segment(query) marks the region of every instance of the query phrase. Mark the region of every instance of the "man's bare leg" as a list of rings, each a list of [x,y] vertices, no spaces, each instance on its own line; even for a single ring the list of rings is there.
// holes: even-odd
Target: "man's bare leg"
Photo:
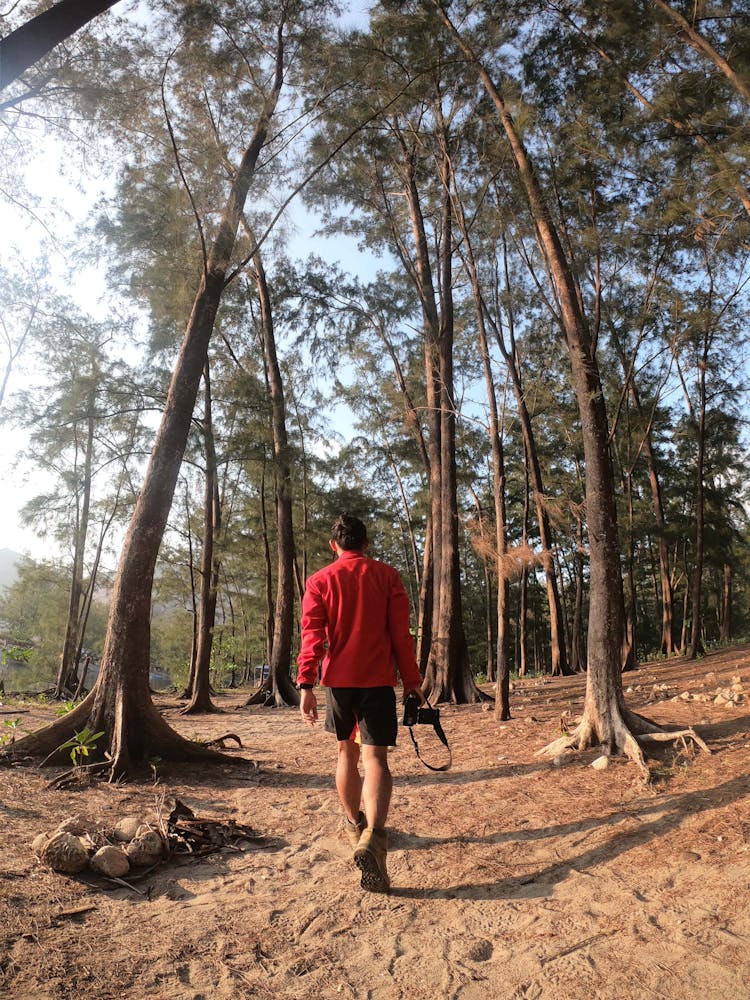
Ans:
[[[363,782],[358,767],[360,756],[360,747],[356,742],[350,740],[338,742],[338,755],[335,779],[337,791],[346,816],[350,823],[354,823],[358,821],[363,790]]]
[[[362,755],[364,767],[364,779],[362,789],[365,815],[367,819],[368,827],[381,830],[385,827],[391,799],[393,781],[388,762],[388,747],[379,747],[367,745],[362,746]]]

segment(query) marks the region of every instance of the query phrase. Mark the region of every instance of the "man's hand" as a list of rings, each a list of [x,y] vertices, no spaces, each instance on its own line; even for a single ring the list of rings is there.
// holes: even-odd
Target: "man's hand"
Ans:
[[[418,699],[420,705],[427,705],[427,701],[422,692],[421,688],[419,686],[415,687],[404,687],[402,700],[404,704],[408,696],[413,695]]]
[[[303,719],[309,726],[314,726],[318,719],[317,700],[313,690],[309,689],[303,689],[300,693],[300,711]]]

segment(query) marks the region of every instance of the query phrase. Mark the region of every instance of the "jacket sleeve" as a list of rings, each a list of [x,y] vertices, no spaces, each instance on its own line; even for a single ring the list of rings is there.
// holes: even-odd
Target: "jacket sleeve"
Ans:
[[[327,637],[327,615],[322,597],[312,580],[309,580],[302,600],[301,623],[301,648],[297,659],[298,665],[297,684],[314,684],[318,681],[320,665],[325,652]]]
[[[408,688],[420,687],[422,680],[415,657],[414,640],[410,632],[410,602],[398,572],[392,568],[392,576],[388,608],[388,625],[394,657],[403,685]]]

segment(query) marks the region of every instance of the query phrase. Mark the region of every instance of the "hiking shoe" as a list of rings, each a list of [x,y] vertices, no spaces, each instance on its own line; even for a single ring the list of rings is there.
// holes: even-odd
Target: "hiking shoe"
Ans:
[[[366,817],[362,811],[360,811],[356,822],[351,822],[345,814],[344,819],[344,828],[353,850],[357,849],[362,833],[367,825]]]
[[[367,827],[363,832],[354,854],[355,862],[362,872],[361,881],[361,886],[365,891],[387,893],[390,887],[390,880],[387,873],[386,863],[387,849],[388,844],[386,831]]]

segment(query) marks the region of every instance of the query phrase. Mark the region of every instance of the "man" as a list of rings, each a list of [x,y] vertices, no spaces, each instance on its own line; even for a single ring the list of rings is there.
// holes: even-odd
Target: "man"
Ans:
[[[301,690],[300,711],[305,722],[313,726],[318,719],[317,702],[313,689],[321,669],[321,683],[326,689],[326,730],[335,734],[339,744],[335,783],[345,815],[345,826],[354,850],[354,859],[361,871],[361,886],[368,891],[387,892],[390,886],[386,863],[387,835],[385,828],[392,791],[392,778],[388,763],[388,748],[396,743],[398,725],[394,687],[397,682],[396,667],[403,683],[404,699],[412,691],[424,702],[409,624],[409,600],[396,568],[365,556],[368,540],[364,522],[349,514],[342,514],[335,523],[329,545],[338,558],[331,564],[309,578],[302,604],[302,640],[298,663],[298,683]],[[364,766],[364,781],[359,771],[360,755]]]

